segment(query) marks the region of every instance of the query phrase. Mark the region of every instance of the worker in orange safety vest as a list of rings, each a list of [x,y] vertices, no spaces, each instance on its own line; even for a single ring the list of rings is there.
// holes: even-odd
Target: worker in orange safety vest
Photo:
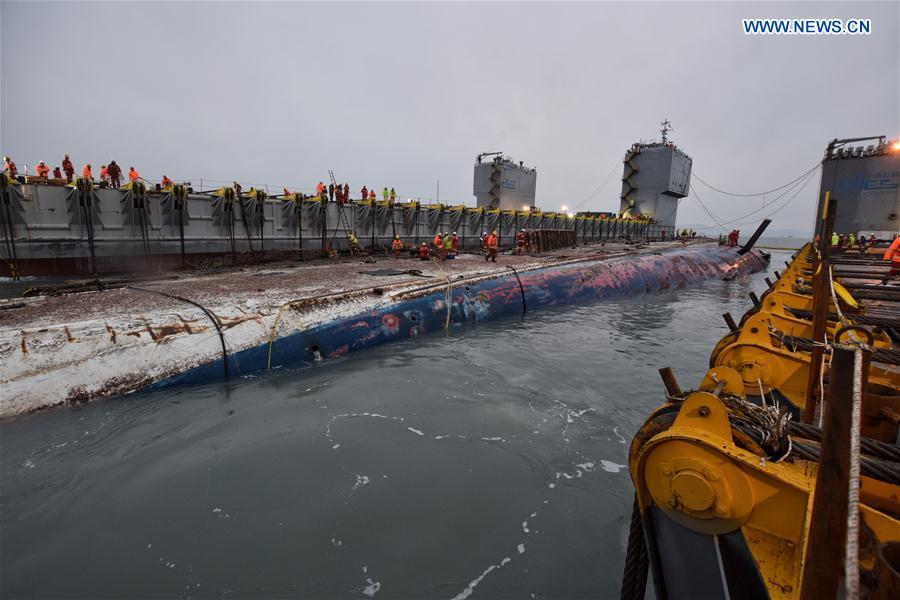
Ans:
[[[884,282],[886,282],[900,273],[900,234],[897,234],[888,250],[883,254],[883,260],[887,261],[891,260],[891,268],[889,272],[885,277]]]
[[[82,172],[82,177],[86,179],[93,180],[90,162],[83,167]]]
[[[132,165],[129,169],[128,176],[129,180],[133,183],[139,181],[140,177],[138,173]]]
[[[36,173],[38,177],[48,177],[50,169],[47,165],[45,165],[44,161],[39,161],[35,168]]]
[[[435,256],[442,260],[444,259],[443,250],[443,237],[441,232],[437,232],[433,240],[433,243],[435,247]]]
[[[492,231],[485,239],[485,246],[486,250],[485,255],[485,259],[486,261],[490,259],[492,262],[496,262],[497,252],[498,243],[497,242],[496,231]]]
[[[399,258],[400,254],[403,249],[403,244],[401,240],[399,235],[395,235],[391,245],[393,251],[396,258]]]
[[[161,185],[162,188],[166,188],[171,186],[175,184],[174,183],[168,176],[164,174],[162,178]]]
[[[8,173],[9,177],[15,179],[17,176],[17,168],[15,164],[9,156],[4,156],[4,170]]]

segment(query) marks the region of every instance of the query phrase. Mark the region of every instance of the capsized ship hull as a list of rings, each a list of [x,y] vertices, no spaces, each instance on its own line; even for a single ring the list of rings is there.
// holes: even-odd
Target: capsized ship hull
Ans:
[[[261,371],[269,368],[310,364],[395,340],[491,319],[536,313],[543,307],[601,300],[685,286],[730,274],[755,272],[766,266],[769,257],[756,249],[739,256],[737,249],[702,243],[655,253],[635,254],[606,259],[588,258],[484,274],[475,272],[392,286],[388,286],[254,305],[251,312],[238,295],[221,294],[218,305],[200,307],[187,303],[183,296],[169,296],[161,289],[139,293],[161,295],[159,308],[110,319],[102,315],[102,301],[91,302],[97,314],[78,314],[78,322],[31,326],[19,323],[0,329],[0,370],[3,374],[2,417],[54,405],[114,396],[143,388],[200,382]]]

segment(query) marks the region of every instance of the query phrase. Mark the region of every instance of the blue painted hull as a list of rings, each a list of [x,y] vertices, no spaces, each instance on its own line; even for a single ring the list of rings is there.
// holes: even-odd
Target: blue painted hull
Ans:
[[[444,329],[448,318],[451,325],[469,323],[530,313],[543,307],[594,301],[687,286],[707,279],[718,278],[733,270],[741,274],[759,271],[768,265],[768,256],[758,250],[739,256],[736,249],[709,244],[666,251],[654,254],[624,256],[620,258],[570,263],[517,273],[510,269],[508,275],[471,283],[460,282],[451,287],[449,309],[447,302],[447,287],[431,287],[419,294],[410,291],[402,299],[376,309],[322,324],[305,331],[296,331],[273,340],[271,350],[271,366],[293,367],[337,357],[392,341]],[[228,356],[230,374],[242,375],[265,370],[269,365],[269,344],[264,344]],[[156,383],[153,387],[202,382],[223,378],[223,361],[217,360]]]

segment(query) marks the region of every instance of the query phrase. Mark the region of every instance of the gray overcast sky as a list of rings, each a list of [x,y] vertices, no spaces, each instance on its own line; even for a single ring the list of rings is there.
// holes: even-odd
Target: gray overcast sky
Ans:
[[[356,191],[362,186],[395,186],[402,196],[434,197],[438,178],[443,201],[472,203],[472,165],[478,152],[499,150],[538,168],[538,205],[549,211],[563,205],[594,210],[618,210],[622,155],[632,142],[658,136],[658,122],[667,117],[675,124],[672,139],[694,158],[694,172],[711,184],[736,192],[760,192],[790,181],[816,163],[830,138],[882,134],[896,138],[900,127],[900,3],[499,3],[264,3],[10,2],[0,1],[2,32],[0,67],[0,148],[30,168],[41,158],[55,167],[67,151],[78,167],[115,159],[124,166],[135,165],[145,178],[233,179],[310,189],[332,169]],[[740,25],[744,17],[871,18],[871,36],[745,36]],[[776,217],[774,228],[809,229],[818,178]],[[723,197],[693,182],[703,201],[721,221],[759,207],[761,200]],[[682,200],[678,223],[712,223],[694,199]],[[612,170],[607,186],[589,196]]]

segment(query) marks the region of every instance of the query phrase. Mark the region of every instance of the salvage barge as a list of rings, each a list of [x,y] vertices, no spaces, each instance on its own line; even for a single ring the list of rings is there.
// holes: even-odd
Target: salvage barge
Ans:
[[[737,324],[729,314],[723,315],[730,330],[712,350],[708,370],[696,389],[683,391],[671,369],[661,368],[666,401],[653,411],[631,441],[628,464],[636,491],[621,593],[623,600],[643,599],[650,567],[657,598],[836,598],[884,600],[900,598],[900,356],[895,345],[900,338],[900,287],[891,284],[897,264],[883,258],[886,246],[843,248],[831,236],[836,231],[889,239],[895,235],[898,201],[896,170],[882,170],[897,163],[898,155],[844,147],[855,140],[834,140],[826,152],[816,222],[816,242],[807,244],[760,297],[750,294],[754,305]],[[866,182],[866,171],[872,171],[876,184]]]
[[[711,243],[663,242],[635,249],[625,245],[587,246],[535,256],[502,256],[503,265],[483,262],[479,255],[460,254],[459,259],[442,263],[393,258],[374,266],[358,259],[338,262],[297,263],[154,281],[102,290],[49,297],[14,299],[0,303],[0,359],[3,417],[55,405],[115,396],[144,388],[238,376],[273,368],[311,364],[390,341],[507,316],[522,315],[547,306],[598,300],[689,285],[707,279],[758,271],[766,266],[768,256],[758,250],[744,251]]]

